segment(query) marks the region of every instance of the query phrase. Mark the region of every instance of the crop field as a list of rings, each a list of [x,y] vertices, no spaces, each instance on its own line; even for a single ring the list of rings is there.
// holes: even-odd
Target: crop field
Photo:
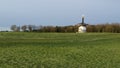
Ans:
[[[120,68],[120,34],[114,33],[85,33],[81,34],[77,33],[31,33],[15,32],[1,32],[0,35],[0,68]]]

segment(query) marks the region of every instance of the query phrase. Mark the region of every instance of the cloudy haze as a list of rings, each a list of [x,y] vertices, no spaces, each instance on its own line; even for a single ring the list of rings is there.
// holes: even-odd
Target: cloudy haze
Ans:
[[[81,15],[84,14],[85,16],[85,22],[89,24],[97,24],[109,22],[120,22],[120,13],[119,15],[120,9],[120,0],[0,0],[0,26],[9,26],[14,24],[19,25],[31,24],[38,25],[72,25],[76,24],[80,22],[81,22]]]

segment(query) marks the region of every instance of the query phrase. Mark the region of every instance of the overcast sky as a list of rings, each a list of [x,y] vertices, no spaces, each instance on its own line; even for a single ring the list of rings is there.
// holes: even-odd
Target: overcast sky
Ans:
[[[85,22],[89,24],[97,24],[109,22],[120,22],[120,0],[0,0],[0,26],[10,26],[14,24],[19,25],[25,25],[29,24],[38,25],[52,25],[56,26],[67,25],[73,25],[78,23],[81,22],[81,17],[84,13],[85,17]]]

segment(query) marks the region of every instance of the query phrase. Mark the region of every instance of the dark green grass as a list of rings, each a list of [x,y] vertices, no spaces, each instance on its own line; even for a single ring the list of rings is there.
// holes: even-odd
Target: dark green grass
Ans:
[[[19,33],[9,32],[11,33],[0,33],[0,67],[3,68],[119,68],[120,66],[120,34],[114,33],[85,33],[81,34],[71,33],[21,33],[23,32]]]

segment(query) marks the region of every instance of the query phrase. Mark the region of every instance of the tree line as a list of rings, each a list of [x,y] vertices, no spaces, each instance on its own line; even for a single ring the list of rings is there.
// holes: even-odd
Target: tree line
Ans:
[[[41,26],[31,25],[24,25],[22,26],[12,25],[11,28],[12,31],[17,32],[23,31],[24,32],[77,32],[77,28],[79,27],[71,26],[73,25],[67,26],[43,26],[39,25]]]
[[[111,23],[113,24],[105,23],[107,24],[103,24],[93,25],[88,25],[87,28],[87,32],[105,32],[116,33],[120,33],[120,23]]]
[[[81,25],[79,24],[75,25],[63,26],[43,26],[39,25],[41,26],[31,25],[25,25],[21,26],[13,25],[11,26],[11,30],[15,31],[16,32],[22,31],[25,32],[60,32],[64,33],[71,32],[72,33],[73,32],[77,32],[78,31],[78,27]],[[118,23],[111,23],[113,24],[105,23],[107,24],[102,24],[92,25],[88,25],[86,26],[87,30],[87,32],[109,32],[116,33],[120,33],[120,24]]]

